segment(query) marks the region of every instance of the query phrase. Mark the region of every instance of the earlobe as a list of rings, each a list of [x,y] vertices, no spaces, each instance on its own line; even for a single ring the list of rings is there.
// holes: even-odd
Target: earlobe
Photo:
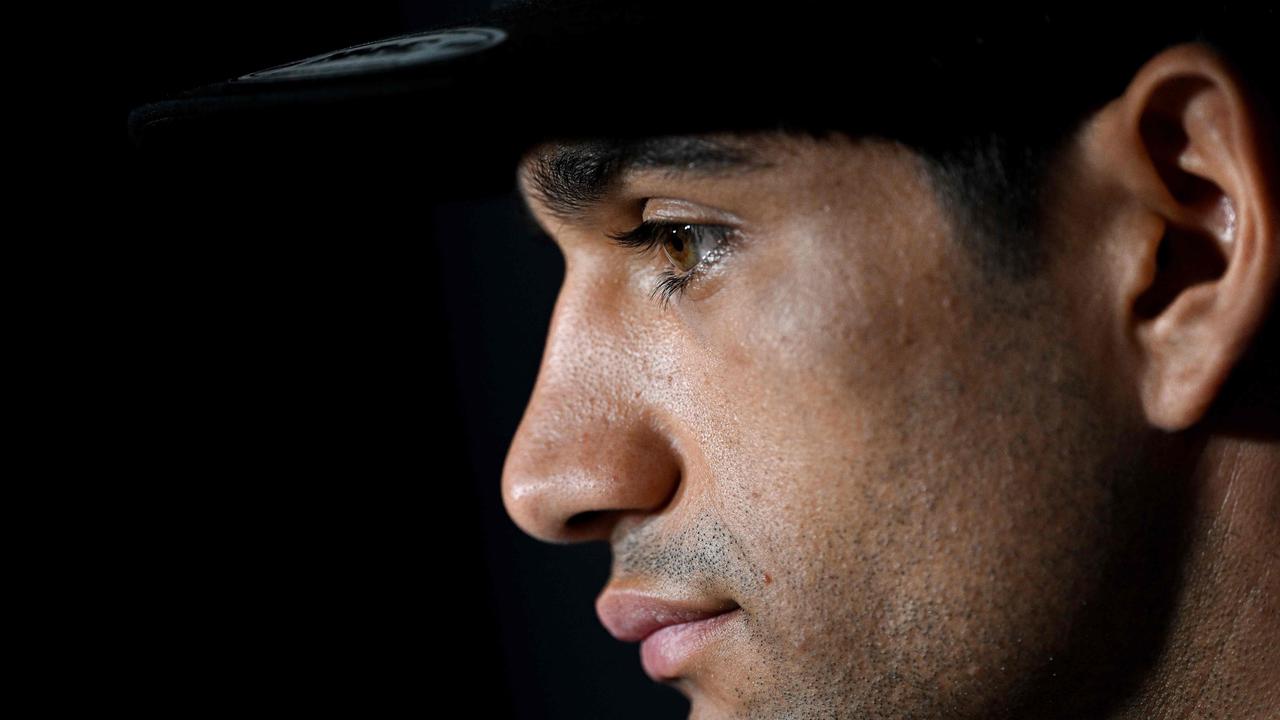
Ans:
[[[1128,266],[1137,269],[1123,280],[1120,312],[1133,355],[1136,389],[1149,424],[1171,432],[1185,429],[1201,421],[1236,364],[1249,348],[1269,310],[1277,284],[1277,207],[1274,140],[1275,123],[1230,65],[1207,45],[1192,43],[1166,49],[1144,64],[1106,118],[1113,124],[1099,150],[1110,154],[1105,163],[1124,194],[1122,211],[1138,216],[1112,239]]]

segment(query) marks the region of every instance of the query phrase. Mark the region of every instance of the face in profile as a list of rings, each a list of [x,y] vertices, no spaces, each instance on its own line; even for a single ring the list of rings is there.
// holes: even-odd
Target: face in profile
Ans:
[[[596,601],[601,623],[622,641],[639,641],[644,670],[689,697],[694,718],[989,717],[1118,693],[1164,629],[1192,491],[1176,469],[1190,451],[1151,426],[1189,412],[1160,390],[1152,356],[1134,354],[1113,314],[1115,256],[1099,251],[1097,217],[1138,213],[1104,185],[1085,182],[1090,157],[1121,159],[1107,125],[1096,125],[1061,166],[1052,261],[1034,280],[1005,280],[982,272],[914,152],[887,139],[744,133],[655,138],[606,185],[580,187],[598,145],[550,142],[526,154],[518,177],[528,209],[563,252],[565,269],[535,387],[506,459],[501,486],[507,511],[522,531],[550,543],[606,541],[614,553],[609,580]]]

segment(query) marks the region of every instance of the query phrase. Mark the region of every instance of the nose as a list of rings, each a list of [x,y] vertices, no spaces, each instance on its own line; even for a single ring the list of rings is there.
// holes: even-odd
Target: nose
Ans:
[[[609,304],[566,294],[565,285],[557,299],[537,380],[504,462],[502,477],[502,498],[507,513],[522,531],[540,540],[556,544],[610,539],[620,522],[635,522],[667,505],[680,481],[681,465],[675,445],[658,420],[657,408],[648,404],[646,352],[634,325],[608,310]]]

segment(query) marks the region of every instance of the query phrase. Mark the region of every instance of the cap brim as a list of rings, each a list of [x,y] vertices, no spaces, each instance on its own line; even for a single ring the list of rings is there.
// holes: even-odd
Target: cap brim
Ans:
[[[128,122],[136,146],[151,154],[188,158],[394,157],[451,186],[510,182],[516,158],[533,144],[551,137],[708,131],[816,123],[870,128],[891,115],[897,122],[936,123],[938,109],[954,102],[973,102],[983,83],[998,85],[1011,82],[974,69],[973,34],[963,30],[992,20],[970,10],[933,18],[924,26],[898,8],[859,12],[856,23],[845,24],[830,16],[756,11],[716,3],[590,2],[574,0],[517,4],[497,9],[467,25],[407,34],[342,49],[200,87],[134,109]],[[1023,26],[1022,43],[1039,41]]]

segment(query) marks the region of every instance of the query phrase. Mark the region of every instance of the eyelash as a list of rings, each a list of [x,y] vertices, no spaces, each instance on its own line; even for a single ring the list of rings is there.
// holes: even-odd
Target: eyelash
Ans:
[[[662,240],[673,231],[688,227],[701,239],[708,236],[714,241],[702,260],[686,273],[678,274],[668,268],[661,272],[660,280],[650,293],[650,297],[658,293],[664,308],[672,296],[682,295],[693,279],[703,271],[706,260],[721,248],[733,232],[731,228],[725,226],[682,222],[644,221],[632,230],[606,234],[620,246],[635,249],[640,255],[661,248]]]

